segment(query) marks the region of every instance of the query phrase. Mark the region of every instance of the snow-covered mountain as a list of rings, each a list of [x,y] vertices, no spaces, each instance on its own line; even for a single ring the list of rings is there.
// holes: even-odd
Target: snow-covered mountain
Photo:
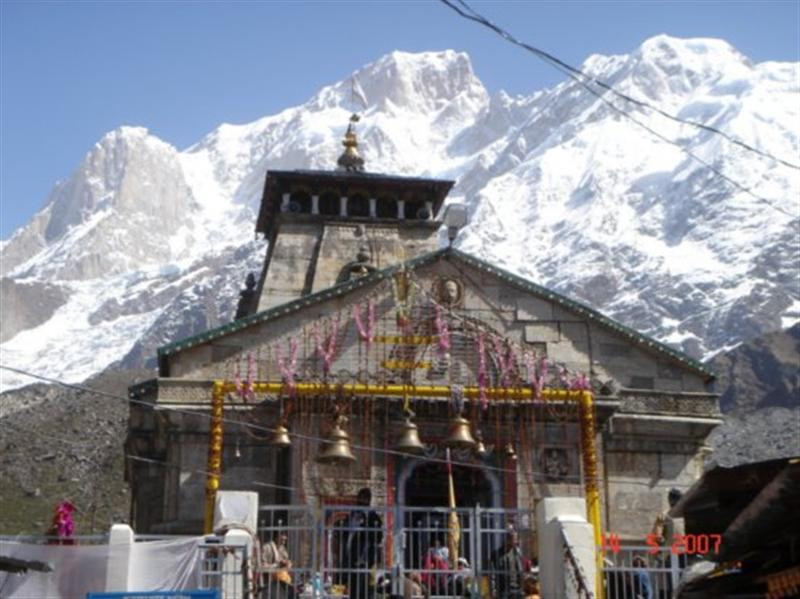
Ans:
[[[800,172],[737,147],[715,135],[605,96],[638,120],[685,147],[754,193],[740,191],[674,146],[656,138],[571,81],[521,97],[487,93],[464,53],[448,51],[413,54],[394,52],[354,73],[368,100],[358,132],[369,171],[458,179],[452,196],[471,205],[471,223],[457,241],[460,248],[586,302],[629,325],[702,358],[764,332],[786,328],[799,319]],[[244,125],[222,125],[183,152],[137,127],[121,127],[99,140],[69,179],[56,185],[45,207],[2,245],[2,363],[77,382],[117,361],[133,367],[154,358],[154,347],[231,319],[241,281],[263,261],[264,243],[253,239],[254,218],[266,169],[334,168],[351,105],[351,78],[323,88],[306,103]],[[787,160],[800,163],[800,64],[752,63],[723,40],[657,37],[626,56],[590,56],[582,68],[621,91],[675,114],[713,126]],[[30,382],[3,372],[4,389]]]

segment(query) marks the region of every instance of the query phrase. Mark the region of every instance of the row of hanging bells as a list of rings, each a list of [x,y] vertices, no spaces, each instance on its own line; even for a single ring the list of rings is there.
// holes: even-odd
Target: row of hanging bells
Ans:
[[[344,419],[340,418],[336,421],[323,445],[323,449],[317,457],[317,461],[322,464],[343,465],[353,463],[356,459],[352,452],[349,435],[343,428]],[[489,454],[479,433],[476,438],[471,433],[469,420],[458,414],[450,422],[448,437],[444,440],[443,445],[455,449],[472,449],[478,458],[484,458]],[[409,415],[405,420],[397,442],[394,447],[395,451],[413,455],[422,455],[425,451],[425,446],[421,441],[418,428]],[[287,428],[279,424],[275,429],[270,444],[275,447],[283,448],[291,446],[291,440]],[[517,459],[513,444],[508,443],[505,448],[505,457],[513,461]]]

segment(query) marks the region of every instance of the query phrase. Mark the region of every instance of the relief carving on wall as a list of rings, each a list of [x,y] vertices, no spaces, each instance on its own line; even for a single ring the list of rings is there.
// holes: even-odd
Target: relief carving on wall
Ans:
[[[462,306],[464,298],[464,285],[459,279],[452,277],[446,276],[439,278],[434,282],[432,292],[437,301],[444,306],[455,308]]]

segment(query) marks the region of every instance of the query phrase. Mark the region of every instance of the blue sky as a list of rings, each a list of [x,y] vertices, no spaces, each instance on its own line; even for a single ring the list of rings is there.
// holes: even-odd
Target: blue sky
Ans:
[[[67,178],[102,134],[123,124],[142,126],[182,150],[221,123],[245,123],[307,100],[320,86],[346,78],[352,71],[392,50],[418,51],[451,48],[469,52],[477,74],[491,92],[501,89],[523,95],[560,81],[562,76],[529,54],[475,24],[464,20],[436,0],[401,2],[121,2],[45,2],[0,0],[0,237],[5,239],[43,206],[56,180]],[[627,53],[651,36],[662,33],[683,37],[721,37],[754,60],[800,61],[800,0],[770,1],[600,1],[471,2],[472,6],[519,37],[577,66],[592,53]]]

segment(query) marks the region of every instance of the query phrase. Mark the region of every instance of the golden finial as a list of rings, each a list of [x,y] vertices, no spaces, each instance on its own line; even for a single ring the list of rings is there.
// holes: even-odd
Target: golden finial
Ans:
[[[351,115],[349,124],[342,143],[345,148],[337,163],[340,168],[347,171],[364,171],[364,159],[358,154],[358,144],[354,124],[360,120],[360,117],[355,113]]]

